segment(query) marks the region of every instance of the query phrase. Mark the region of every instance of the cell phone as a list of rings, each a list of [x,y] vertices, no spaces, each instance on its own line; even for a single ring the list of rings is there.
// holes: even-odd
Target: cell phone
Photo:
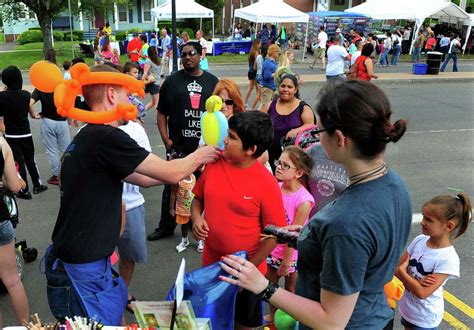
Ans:
[[[278,243],[282,244],[286,244],[290,247],[296,248],[297,244],[297,240],[299,236],[299,232],[295,231],[289,231],[289,230],[282,227],[278,227],[274,225],[267,225],[263,230],[264,234],[271,235],[275,237],[276,237]]]

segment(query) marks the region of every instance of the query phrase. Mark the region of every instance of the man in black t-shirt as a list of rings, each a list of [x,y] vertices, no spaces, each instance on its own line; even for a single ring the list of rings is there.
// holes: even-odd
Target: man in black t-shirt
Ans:
[[[47,181],[50,184],[55,185],[59,185],[59,159],[66,149],[70,142],[70,133],[67,120],[58,114],[54,101],[54,93],[45,93],[35,89],[31,96],[30,107],[40,100],[42,109],[40,114],[42,122],[41,129],[41,134],[44,146],[48,154],[52,175]]]
[[[3,70],[1,74],[3,83],[7,86],[6,90],[0,93],[0,118],[4,124],[4,135],[13,152],[15,162],[18,162],[19,172],[22,178],[26,183],[26,187],[17,193],[17,197],[29,200],[33,198],[29,191],[27,175],[27,168],[34,187],[33,194],[41,193],[49,188],[43,185],[42,186],[39,172],[34,157],[34,144],[28,119],[28,114],[35,119],[39,118],[29,106],[30,98],[30,93],[22,89],[23,80],[20,70],[15,66],[10,66]]]
[[[201,135],[200,122],[201,115],[205,110],[205,102],[212,94],[218,78],[206,71],[200,70],[200,56],[202,49],[200,43],[195,41],[186,43],[182,48],[181,54],[182,64],[184,69],[177,72],[167,78],[160,88],[160,99],[158,105],[157,121],[160,134],[169,155],[173,152],[180,154],[188,154],[197,149]],[[169,206],[171,187],[167,185],[163,191],[160,222],[158,228],[148,236],[148,240],[154,240],[173,235],[176,224],[175,219],[169,214]]]
[[[202,165],[217,160],[218,150],[211,147],[200,148],[185,158],[167,162],[143,149],[127,134],[116,127],[126,122],[120,120],[106,125],[88,124],[80,130],[66,150],[63,156],[60,173],[61,189],[60,209],[52,237],[53,243],[46,256],[46,271],[50,308],[56,318],[61,319],[67,316],[80,315],[90,317],[96,315],[105,325],[118,325],[122,317],[127,301],[127,290],[121,278],[111,272],[109,258],[117,245],[121,226],[121,201],[123,181],[137,185],[150,187],[164,182],[176,183]],[[109,111],[121,103],[129,103],[127,90],[116,85],[95,84],[82,87],[84,97],[93,112]],[[90,70],[95,72],[100,71],[119,72],[109,66],[97,66]]]

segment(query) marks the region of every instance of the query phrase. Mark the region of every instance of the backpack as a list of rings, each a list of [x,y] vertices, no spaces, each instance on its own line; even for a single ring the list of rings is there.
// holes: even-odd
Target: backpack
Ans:
[[[0,207],[1,211],[0,212],[2,222],[3,220],[9,220],[12,224],[15,229],[19,222],[19,218],[18,207],[16,200],[13,193],[6,188],[3,184],[0,188],[0,203],[4,203]]]
[[[319,142],[320,138],[319,134],[315,133],[318,129],[318,125],[315,125],[300,131],[295,137],[290,140],[286,140],[284,136],[282,139],[281,144],[283,148],[288,146],[293,145],[300,147],[306,151],[310,149],[314,144]]]

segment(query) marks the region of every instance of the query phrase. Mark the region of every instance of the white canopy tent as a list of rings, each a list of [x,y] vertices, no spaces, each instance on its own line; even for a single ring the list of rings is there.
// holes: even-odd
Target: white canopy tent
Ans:
[[[474,26],[474,14],[467,14],[471,17],[470,18],[469,20],[465,20],[464,25],[467,25],[468,27],[467,29],[465,41],[463,47],[463,54],[464,54],[466,49],[469,37],[471,33],[472,26]]]
[[[211,18],[212,20],[212,33],[214,38],[214,11],[203,6],[197,3],[193,0],[176,0],[176,19],[193,18]],[[157,20],[171,20],[172,12],[172,7],[171,0],[169,0],[161,5],[155,8],[151,9],[151,16]]]
[[[393,6],[387,6],[386,0],[368,0],[368,1],[345,11],[363,14],[377,20],[400,19],[413,20],[416,22],[414,36],[416,36],[423,22],[427,18],[435,18],[445,22],[454,22],[470,20],[469,14],[455,4],[450,1],[444,0],[398,0],[396,8]],[[415,39],[414,37],[410,49],[410,54],[414,44]]]
[[[299,22],[306,23],[306,31],[304,45],[306,45],[308,32],[309,15],[294,8],[281,0],[260,0],[254,4],[238,9],[234,10],[234,17],[240,18],[257,23],[290,23]],[[305,51],[306,47],[303,47],[303,60]]]

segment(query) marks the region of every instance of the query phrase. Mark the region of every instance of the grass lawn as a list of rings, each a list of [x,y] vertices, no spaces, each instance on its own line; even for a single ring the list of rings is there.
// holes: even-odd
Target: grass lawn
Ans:
[[[5,42],[5,38],[3,33],[0,32],[0,43],[1,43]]]

